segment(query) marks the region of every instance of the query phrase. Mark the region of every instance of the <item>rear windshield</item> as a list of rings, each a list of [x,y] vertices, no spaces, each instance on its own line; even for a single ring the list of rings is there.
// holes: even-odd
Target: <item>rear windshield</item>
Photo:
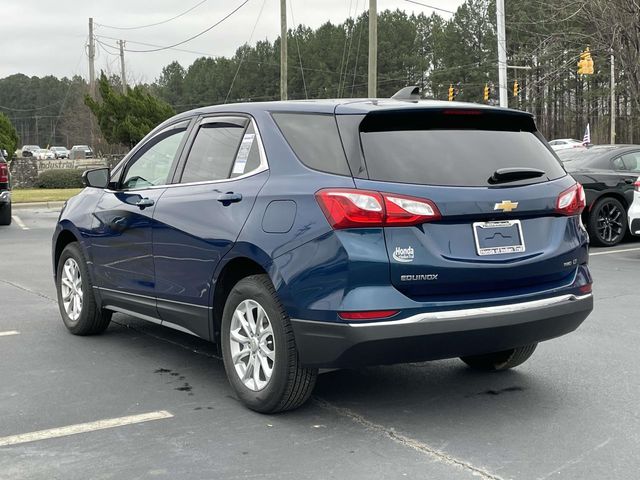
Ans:
[[[501,184],[507,186],[536,183],[559,178],[565,175],[562,166],[534,132],[472,129],[420,129],[395,130],[360,131],[360,136],[369,177],[374,180],[407,183],[454,186],[491,186],[489,180],[497,169],[514,167],[518,168],[527,167],[544,170],[545,176]]]

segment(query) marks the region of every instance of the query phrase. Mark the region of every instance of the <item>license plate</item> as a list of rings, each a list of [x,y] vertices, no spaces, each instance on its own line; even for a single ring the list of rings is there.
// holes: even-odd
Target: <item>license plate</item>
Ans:
[[[520,220],[506,220],[504,221],[482,222],[475,222],[473,226],[477,255],[482,256],[525,252],[525,244]]]

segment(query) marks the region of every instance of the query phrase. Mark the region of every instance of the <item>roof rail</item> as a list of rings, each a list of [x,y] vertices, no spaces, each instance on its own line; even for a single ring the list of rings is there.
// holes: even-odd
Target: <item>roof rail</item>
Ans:
[[[395,100],[407,101],[416,102],[420,99],[420,90],[418,86],[408,86],[401,89],[394,94],[391,98]]]

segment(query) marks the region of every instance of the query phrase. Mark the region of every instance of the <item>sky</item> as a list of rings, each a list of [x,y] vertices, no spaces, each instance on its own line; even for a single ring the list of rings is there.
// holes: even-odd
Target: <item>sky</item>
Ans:
[[[134,42],[165,46],[180,42],[206,29],[243,4],[243,0],[0,0],[0,17],[3,21],[0,33],[0,78],[19,73],[34,76],[54,75],[58,77],[78,75],[88,78],[88,61],[86,45],[88,41],[88,17],[94,17],[95,36],[102,44],[97,44],[96,75],[102,69],[109,73],[119,74],[120,66],[116,43],[118,38],[127,41],[126,49],[151,49],[155,47]],[[203,56],[232,56],[240,45],[266,39],[272,41],[280,35],[280,0],[249,0],[237,12],[205,34],[179,47],[190,52],[171,50],[141,53],[125,51],[125,63],[128,83],[144,83],[154,81],[160,74],[163,67],[176,59],[186,68],[197,58]],[[326,22],[340,23],[350,16],[357,16],[368,8],[369,0],[288,0],[288,25],[291,29],[300,23],[315,29]],[[378,11],[400,9],[409,13],[437,13],[448,19],[452,15],[404,0],[377,0]],[[441,9],[454,11],[463,0],[415,0]],[[162,22],[193,8],[191,11],[169,22],[144,28],[123,30],[108,27],[136,27]]]

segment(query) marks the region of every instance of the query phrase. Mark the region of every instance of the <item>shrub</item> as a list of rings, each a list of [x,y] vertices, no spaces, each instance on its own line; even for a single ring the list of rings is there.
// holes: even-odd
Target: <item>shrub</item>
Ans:
[[[67,188],[79,188],[83,186],[82,181],[82,170],[74,169],[50,169],[40,173],[35,183],[36,188],[58,189]]]

